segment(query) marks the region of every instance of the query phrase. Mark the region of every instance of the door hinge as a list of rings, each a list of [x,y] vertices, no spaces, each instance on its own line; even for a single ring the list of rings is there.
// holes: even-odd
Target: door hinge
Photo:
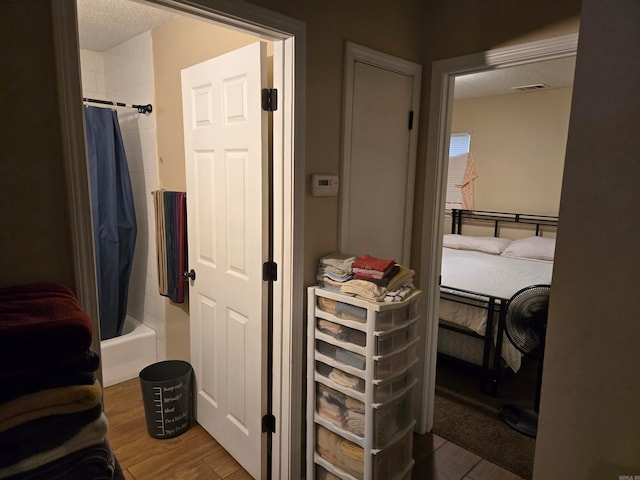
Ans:
[[[262,109],[265,111],[277,111],[277,89],[271,89],[263,88],[262,91]]]
[[[277,263],[270,261],[263,263],[263,281],[277,281]]]
[[[413,128],[414,112],[412,111],[409,112],[408,129],[410,130],[414,129]]]
[[[262,417],[262,432],[276,433],[276,419],[274,415],[272,414],[267,414]]]

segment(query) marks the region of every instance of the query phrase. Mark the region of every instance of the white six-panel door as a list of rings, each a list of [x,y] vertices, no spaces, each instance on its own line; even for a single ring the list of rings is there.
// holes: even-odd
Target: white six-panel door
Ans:
[[[191,361],[195,371],[197,421],[256,479],[265,473],[266,443],[261,428],[261,419],[266,410],[266,283],[262,279],[262,265],[267,259],[268,194],[266,113],[261,110],[261,90],[266,84],[266,45],[259,42],[182,70],[182,86],[186,165],[189,268],[196,271],[196,279],[190,282],[189,296],[191,335]]]

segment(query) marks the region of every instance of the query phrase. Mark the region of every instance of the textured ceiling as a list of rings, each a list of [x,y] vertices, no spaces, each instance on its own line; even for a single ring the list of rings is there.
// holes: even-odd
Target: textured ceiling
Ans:
[[[551,88],[572,87],[575,67],[575,56],[566,57],[510,67],[460,76],[455,79],[454,99],[464,99],[497,95],[503,95],[520,92],[513,87],[536,84],[544,84]]]
[[[79,35],[80,48],[97,51],[104,51],[153,28],[177,16],[168,11],[132,1],[126,0],[77,0]]]
[[[176,14],[147,4],[129,0],[77,0],[80,48],[98,51],[105,51],[119,44],[174,18]],[[456,99],[464,99],[484,96],[503,95],[516,92],[512,88],[517,86],[543,83],[552,88],[572,86],[575,66],[575,56],[524,65],[465,75],[456,78],[454,94]]]

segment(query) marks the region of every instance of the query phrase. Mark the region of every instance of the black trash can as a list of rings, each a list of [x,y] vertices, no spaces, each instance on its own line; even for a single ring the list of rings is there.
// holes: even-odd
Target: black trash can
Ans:
[[[155,438],[162,439],[175,437],[183,433],[190,427],[192,415],[192,380],[193,370],[191,365],[187,362],[179,360],[168,360],[152,364],[141,370],[139,374],[148,433]]]

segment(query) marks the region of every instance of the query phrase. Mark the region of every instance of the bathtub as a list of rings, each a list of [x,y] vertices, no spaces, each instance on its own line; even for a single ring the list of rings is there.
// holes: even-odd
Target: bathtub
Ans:
[[[131,317],[127,315],[121,336],[109,339],[101,342],[101,359],[103,379],[103,386],[107,387],[136,377],[143,368],[157,361],[156,346],[156,334],[154,330],[144,325]]]

